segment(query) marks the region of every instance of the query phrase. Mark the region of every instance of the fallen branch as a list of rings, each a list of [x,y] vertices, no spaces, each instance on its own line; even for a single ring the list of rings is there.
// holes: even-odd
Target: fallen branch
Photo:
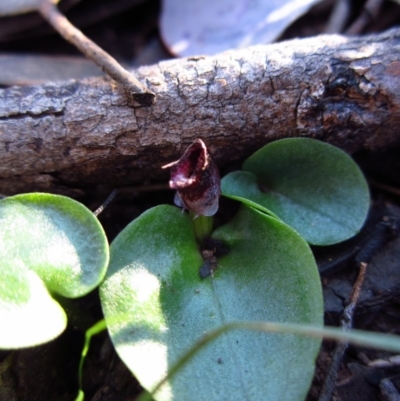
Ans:
[[[167,61],[135,71],[135,76],[157,95],[157,102],[150,107],[131,107],[125,93],[108,78],[95,78],[79,82],[73,81],[30,87],[13,87],[0,91],[0,193],[8,194],[28,190],[59,190],[60,186],[83,187],[89,184],[104,183],[119,186],[164,178],[166,173],[159,167],[176,159],[194,138],[202,137],[221,167],[240,161],[264,144],[279,138],[294,136],[308,136],[334,144],[351,153],[363,149],[377,149],[400,140],[400,30],[393,30],[384,34],[358,38],[329,35],[228,52],[211,57],[202,57]]]

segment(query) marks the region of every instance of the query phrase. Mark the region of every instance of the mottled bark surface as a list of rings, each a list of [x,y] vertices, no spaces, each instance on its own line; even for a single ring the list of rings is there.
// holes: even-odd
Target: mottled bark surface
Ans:
[[[133,73],[157,95],[156,103],[149,108],[130,106],[124,91],[113,82],[104,78],[49,84],[31,87],[14,87],[0,91],[0,192],[7,194],[30,190],[56,190],[62,186],[77,187],[100,183],[116,186],[160,179],[168,174],[159,167],[178,158],[193,139],[200,137],[205,141],[220,166],[226,166],[247,156],[262,145],[279,138],[298,136],[312,137],[334,144],[351,153],[363,149],[377,149],[400,141],[400,30],[393,30],[385,34],[358,38],[347,38],[335,35],[323,36],[228,52],[214,56],[173,60],[142,68]]]

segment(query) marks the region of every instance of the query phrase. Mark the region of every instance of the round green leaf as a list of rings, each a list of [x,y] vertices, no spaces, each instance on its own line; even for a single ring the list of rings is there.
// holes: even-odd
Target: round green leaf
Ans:
[[[67,318],[64,311],[56,301],[51,297],[42,281],[35,272],[28,270],[22,265],[14,263],[5,264],[3,260],[0,272],[0,348],[12,349],[30,346],[37,345],[55,338],[65,329],[67,322]]]
[[[236,171],[231,173],[230,173],[224,177],[221,183],[222,194],[227,197],[241,202],[246,205],[262,211],[267,214],[279,219],[279,218],[267,208],[262,205],[266,202],[264,193],[259,188],[257,176],[246,171]]]
[[[13,348],[39,344],[52,339],[65,328],[65,313],[49,294],[54,293],[70,298],[83,296],[99,285],[105,274],[109,257],[107,241],[103,229],[95,216],[83,205],[66,197],[51,194],[33,193],[4,198],[0,202],[0,273],[3,282],[0,286],[0,306],[1,326],[0,347]],[[28,328],[34,322],[37,327],[33,330]],[[7,321],[7,325],[3,325],[3,318]],[[20,320],[29,315],[29,319]]]
[[[222,192],[225,196],[240,200],[246,199],[256,205],[258,209],[272,212],[300,233],[309,243],[317,245],[328,245],[343,241],[357,234],[365,221],[369,207],[369,190],[363,174],[351,158],[341,150],[323,142],[305,138],[288,138],[271,143],[262,148],[245,161],[243,168],[246,172],[235,172],[225,177],[222,182]]]
[[[322,326],[323,309],[320,281],[316,265],[308,245],[295,231],[276,219],[244,206],[234,220],[214,233],[214,237],[225,242],[230,248],[229,254],[220,259],[214,277],[199,279],[199,270],[202,263],[189,217],[172,206],[160,206],[146,212],[126,228],[112,243],[110,265],[106,278],[100,288],[102,306],[111,337],[119,355],[145,388],[151,390],[166,374],[168,370],[191,345],[205,333],[228,322],[247,320],[304,323]],[[313,376],[314,365],[319,346],[318,340],[287,334],[269,334],[246,331],[236,331],[224,335],[201,351],[175,376],[156,393],[155,400],[194,401],[215,401],[225,399],[232,401],[248,399],[303,401]]]

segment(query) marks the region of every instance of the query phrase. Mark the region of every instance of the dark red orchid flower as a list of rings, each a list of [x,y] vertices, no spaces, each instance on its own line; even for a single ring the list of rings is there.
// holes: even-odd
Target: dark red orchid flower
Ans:
[[[176,205],[183,208],[194,212],[196,216],[213,216],[217,211],[221,192],[220,185],[220,177],[218,169],[207,149],[205,143],[200,139],[196,139],[186,150],[182,157],[178,160],[162,167],[163,168],[171,168],[169,186],[173,189],[177,190],[174,201]]]

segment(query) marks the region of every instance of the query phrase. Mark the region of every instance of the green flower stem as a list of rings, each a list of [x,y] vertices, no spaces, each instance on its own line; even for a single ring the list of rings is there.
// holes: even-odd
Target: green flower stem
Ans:
[[[84,393],[82,389],[83,387],[82,379],[83,373],[83,365],[87,354],[89,349],[91,338],[95,335],[107,329],[107,325],[105,319],[98,322],[91,327],[86,331],[85,336],[84,346],[81,355],[78,371],[79,390],[78,395],[75,401],[84,401]]]
[[[187,363],[195,355],[208,344],[214,341],[222,335],[233,330],[245,330],[258,331],[268,333],[289,333],[314,338],[322,338],[340,341],[346,341],[354,345],[369,347],[395,352],[399,352],[400,348],[400,336],[370,332],[359,330],[354,330],[344,331],[339,328],[326,326],[324,327],[318,327],[310,325],[283,323],[264,322],[232,322],[224,325],[214,330],[204,334],[191,348],[184,353],[174,365],[172,365],[166,377],[159,382],[150,393],[144,390],[135,401],[152,401],[154,395],[161,386],[177,374]]]
[[[197,218],[195,213],[191,211],[189,211],[189,215],[192,221],[192,225],[194,230],[195,236],[199,243],[201,243],[205,238],[210,237],[212,232],[213,226],[213,217],[211,216],[198,216]]]
[[[84,401],[85,395],[83,391],[83,366],[87,355],[89,350],[91,340],[93,336],[98,334],[105,330],[113,324],[129,322],[130,314],[119,314],[107,320],[103,319],[99,321],[86,330],[85,335],[84,345],[82,350],[81,357],[78,369],[78,379],[79,387],[78,394],[74,401]]]

